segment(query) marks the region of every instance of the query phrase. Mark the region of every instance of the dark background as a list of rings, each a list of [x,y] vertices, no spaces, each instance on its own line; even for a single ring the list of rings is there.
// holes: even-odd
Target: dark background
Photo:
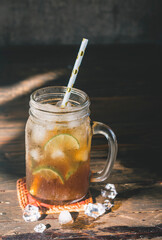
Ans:
[[[38,45],[73,44],[79,44],[83,36],[89,39],[91,44],[138,44],[145,43],[157,44],[161,44],[162,38],[162,29],[161,25],[162,21],[162,16],[161,12],[162,8],[162,2],[159,0],[81,0],[83,1],[75,0],[27,0],[23,1],[19,0],[0,0],[0,46]]]
[[[91,118],[110,125],[116,134],[119,146],[118,159],[124,166],[145,169],[160,175],[162,133],[161,116],[162,102],[161,90],[162,24],[162,0],[156,0],[56,0],[0,0],[0,89],[1,127],[0,131],[1,169],[17,174],[18,165],[24,167],[24,128],[28,115],[28,108],[29,96],[36,88],[49,85],[67,85],[68,80],[82,39],[84,37],[90,39],[86,52],[75,86],[88,93],[91,100]],[[23,125],[17,127],[18,134],[12,135],[9,130],[13,128],[16,120]],[[12,154],[15,146],[19,153]],[[16,165],[11,162],[15,159]],[[61,74],[57,77],[58,70]],[[20,173],[24,172],[21,167]]]

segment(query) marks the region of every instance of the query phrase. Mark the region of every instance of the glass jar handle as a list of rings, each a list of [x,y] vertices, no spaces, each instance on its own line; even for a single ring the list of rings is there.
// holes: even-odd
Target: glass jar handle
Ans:
[[[92,175],[90,181],[93,182],[101,182],[107,179],[109,176],[111,172],[113,166],[116,159],[117,151],[117,142],[116,137],[114,133],[109,126],[106,125],[102,123],[98,122],[93,122],[92,129],[92,131],[93,135],[100,134],[104,135],[107,138],[108,142],[109,150],[108,155],[105,166],[104,166],[103,170],[102,170],[98,172],[92,172]]]

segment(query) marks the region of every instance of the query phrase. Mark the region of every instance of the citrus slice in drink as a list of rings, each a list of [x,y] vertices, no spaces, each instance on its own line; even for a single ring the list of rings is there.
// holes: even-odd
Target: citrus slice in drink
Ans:
[[[46,143],[44,148],[46,152],[46,153],[50,153],[54,155],[54,153],[58,151],[59,150],[65,152],[63,151],[76,150],[80,148],[79,143],[77,139],[73,136],[69,134],[60,134],[56,135],[52,138]]]
[[[37,191],[39,187],[41,181],[40,176],[35,176],[30,188],[30,192],[29,190],[30,194],[35,195],[37,194]]]
[[[49,166],[39,166],[41,167],[37,167],[35,170],[34,168],[33,175],[38,175],[44,178],[48,181],[52,180],[57,179],[63,184],[64,184],[64,179],[62,175],[58,170],[53,167]]]
[[[75,174],[78,169],[78,168],[80,164],[80,163],[77,162],[77,163],[74,162],[73,164],[68,170],[65,175],[65,179],[66,181],[74,174]]]

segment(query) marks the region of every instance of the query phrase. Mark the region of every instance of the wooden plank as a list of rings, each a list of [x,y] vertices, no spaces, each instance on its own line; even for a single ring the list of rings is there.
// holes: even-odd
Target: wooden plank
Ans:
[[[157,226],[151,229],[153,232],[158,229],[159,229],[157,237],[162,235],[162,229],[157,227],[161,224],[162,211],[161,196],[159,192],[161,185],[160,183],[155,183],[151,185],[141,184],[137,185],[135,184],[119,184],[115,186],[117,186],[118,196],[114,202],[114,206],[111,211],[107,213],[103,216],[95,220],[84,215],[80,213],[76,220],[74,224],[60,227],[58,220],[58,214],[50,216],[50,215],[45,218],[41,222],[45,224],[50,224],[51,228],[48,232],[50,236],[52,233],[64,235],[65,232],[73,235],[73,233],[77,234],[78,232],[83,237],[86,231],[88,237],[92,234],[96,236],[109,235],[111,236],[112,232],[117,234],[117,236],[121,234],[127,234],[128,236],[133,232],[134,234],[143,229],[148,231],[143,231],[143,235],[147,237],[151,231],[148,226]],[[22,212],[20,208],[16,199],[16,191],[6,190],[5,192],[1,192],[0,195],[1,202],[0,205],[0,211],[1,215],[0,226],[3,226],[1,232],[2,236],[19,234],[19,235],[30,232],[34,233],[33,227],[38,223],[25,223],[22,219]],[[95,199],[99,202],[102,202],[103,200],[100,195]],[[91,191],[96,191],[95,189],[91,188]],[[26,235],[22,235],[25,240]],[[46,234],[42,236],[46,237]]]

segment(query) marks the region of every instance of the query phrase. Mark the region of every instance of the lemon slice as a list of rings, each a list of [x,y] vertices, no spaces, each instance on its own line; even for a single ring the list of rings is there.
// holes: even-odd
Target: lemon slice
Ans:
[[[47,180],[47,181],[55,179],[59,179],[62,184],[64,184],[64,179],[62,175],[58,170],[53,167],[47,166],[41,166],[37,168],[33,171],[33,175],[37,175],[37,174],[41,176]]]
[[[44,148],[46,152],[53,153],[56,151],[60,150],[61,151],[76,150],[80,148],[79,143],[77,139],[73,136],[69,134],[59,134],[57,135],[52,138],[46,143]]]

